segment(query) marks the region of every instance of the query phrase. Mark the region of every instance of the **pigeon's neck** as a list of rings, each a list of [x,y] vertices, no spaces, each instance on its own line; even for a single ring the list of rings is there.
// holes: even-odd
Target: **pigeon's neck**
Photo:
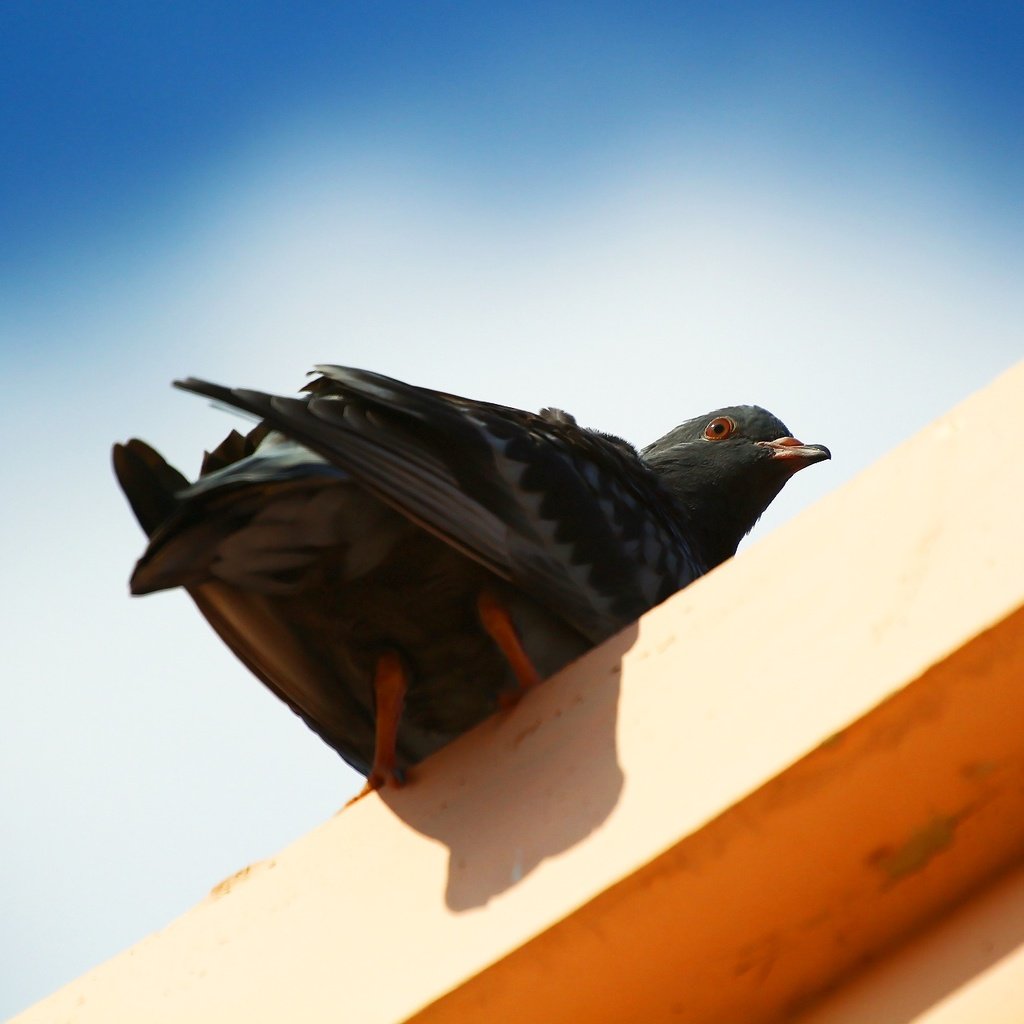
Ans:
[[[781,488],[782,482],[768,494],[761,488],[730,486],[728,481],[718,477],[702,476],[680,467],[680,472],[660,472],[663,484],[676,500],[687,537],[692,540],[708,571],[734,555],[742,539],[753,528],[763,511]]]
[[[748,523],[737,522],[736,511],[730,504],[726,495],[709,489],[699,496],[684,492],[675,494],[682,509],[687,538],[692,539],[707,569],[711,569],[734,555],[742,538],[753,526],[756,518]]]

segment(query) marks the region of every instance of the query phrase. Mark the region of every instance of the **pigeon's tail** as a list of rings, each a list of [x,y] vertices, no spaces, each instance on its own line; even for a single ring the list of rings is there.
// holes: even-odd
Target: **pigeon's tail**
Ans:
[[[169,464],[150,446],[138,439],[131,439],[125,444],[114,444],[112,454],[114,472],[142,529],[149,537],[178,507],[177,493],[188,486],[188,480]]]
[[[113,467],[119,483],[139,523],[151,541],[149,548],[137,565],[130,584],[132,593],[141,594],[194,582],[177,571],[166,572],[166,558],[157,559],[156,569],[164,568],[163,573],[154,573],[154,554],[167,546],[161,542],[166,531],[166,525],[178,515],[183,505],[178,495],[190,485],[186,478],[166,462],[158,452],[137,438],[123,445],[115,444],[113,448]]]
[[[311,608],[319,612],[319,605],[276,603],[273,596],[241,590],[220,580],[211,580],[206,570],[210,550],[223,536],[223,522],[215,517],[190,528],[180,520],[188,511],[189,498],[182,495],[190,483],[152,448],[137,438],[113,447],[113,464],[116,477],[144,531],[154,540],[132,576],[132,592],[139,594],[184,585],[206,619],[241,661],[349,763],[364,775],[369,773],[373,747],[373,723],[364,708],[340,693],[336,675],[314,651],[316,633],[303,632],[302,617]],[[234,433],[204,459],[204,471],[213,472],[248,455],[254,440]]]

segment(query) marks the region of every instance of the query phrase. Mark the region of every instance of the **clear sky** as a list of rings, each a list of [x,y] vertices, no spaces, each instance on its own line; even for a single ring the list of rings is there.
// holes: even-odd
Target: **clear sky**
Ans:
[[[847,479],[1024,355],[1024,10],[1016,3],[368,3],[48,3],[8,0],[0,6],[0,361],[3,386],[3,734],[0,738],[0,1017],[12,1013],[171,920],[245,863],[270,855],[335,811],[354,790],[357,778],[239,666],[181,594],[129,600],[125,583],[144,542],[109,472],[109,444],[137,434],[188,473],[234,423],[228,415],[167,387],[180,374],[289,392],[318,360],[364,366],[453,392],[534,408],[553,403],[639,444],[716,405],[756,401],[780,415],[803,440],[829,444],[835,461],[797,476],[754,534],[756,538]]]

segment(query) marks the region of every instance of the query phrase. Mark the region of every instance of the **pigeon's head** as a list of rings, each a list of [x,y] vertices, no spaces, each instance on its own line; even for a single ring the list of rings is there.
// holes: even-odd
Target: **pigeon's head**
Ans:
[[[685,422],[642,451],[642,457],[686,511],[689,525],[709,569],[734,554],[741,539],[753,526],[790,477],[803,467],[831,458],[826,446],[801,444],[778,418],[758,406],[735,406],[717,410]]]

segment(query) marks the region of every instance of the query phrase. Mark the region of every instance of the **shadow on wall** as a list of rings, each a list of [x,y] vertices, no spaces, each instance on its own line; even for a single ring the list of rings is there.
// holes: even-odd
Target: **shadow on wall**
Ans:
[[[615,744],[622,657],[635,642],[639,628],[633,625],[565,670],[552,685],[544,684],[509,711],[499,713],[413,770],[414,785],[404,790],[382,789],[382,801],[404,822],[422,834],[445,844],[449,851],[446,905],[458,913],[480,907],[524,879],[545,859],[569,849],[596,829],[614,809],[624,784]],[[503,761],[499,771],[487,772],[488,748]],[[568,721],[557,730],[545,727],[556,718]],[[476,746],[476,756],[466,757],[466,746]],[[586,785],[579,784],[585,772]]]

